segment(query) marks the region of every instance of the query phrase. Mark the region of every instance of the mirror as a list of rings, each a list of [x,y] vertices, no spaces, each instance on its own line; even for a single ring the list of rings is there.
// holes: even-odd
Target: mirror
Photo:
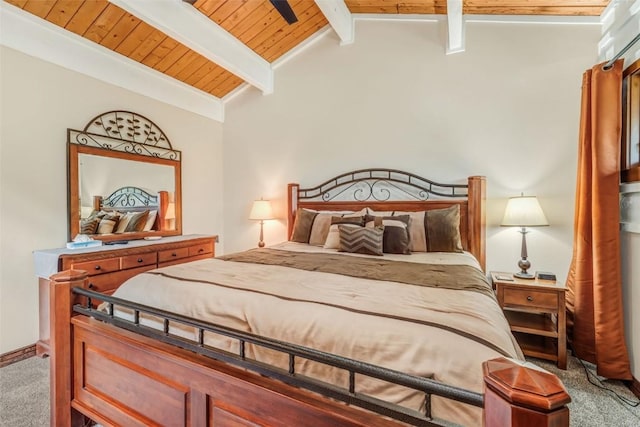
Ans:
[[[178,235],[182,234],[181,213],[181,175],[180,152],[172,149],[168,139],[153,122],[135,113],[119,111],[112,111],[96,117],[81,131],[68,129],[68,141],[69,241],[79,234],[90,234],[92,238],[106,241],[140,239],[144,237]]]

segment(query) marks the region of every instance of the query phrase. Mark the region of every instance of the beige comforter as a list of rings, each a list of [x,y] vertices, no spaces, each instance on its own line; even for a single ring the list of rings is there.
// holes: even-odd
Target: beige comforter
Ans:
[[[286,267],[209,259],[155,270],[132,278],[119,288],[115,296],[241,330],[310,347],[473,390],[482,392],[481,364],[485,360],[504,355],[522,359],[522,354],[494,297],[490,294],[469,290],[448,289],[355,277]],[[357,381],[357,390],[410,408],[423,410],[425,396],[404,388],[364,379]],[[470,426],[481,425],[481,409],[433,396],[432,416]],[[470,254],[418,254],[409,255],[385,255],[385,259],[397,260],[429,264],[478,265]],[[302,360],[296,367],[297,372],[344,386],[348,383],[344,372]],[[246,356],[287,368],[286,357],[248,346]],[[237,342],[206,335],[205,342],[237,353]],[[275,248],[288,251],[321,252],[328,251],[306,245],[287,243]],[[172,332],[195,338],[193,331],[181,329]],[[345,254],[346,263],[353,258]]]

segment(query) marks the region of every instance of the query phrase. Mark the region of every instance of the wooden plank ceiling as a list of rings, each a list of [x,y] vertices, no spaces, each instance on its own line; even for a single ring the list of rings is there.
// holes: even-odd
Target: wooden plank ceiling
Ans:
[[[104,0],[4,0],[32,14],[178,80],[217,97],[221,98],[242,84],[243,80],[115,5]],[[268,62],[273,62],[328,24],[327,20],[313,0],[292,0],[288,1],[299,21],[289,26],[268,0],[197,0],[193,6],[238,39]],[[599,16],[610,0],[463,0],[463,14],[530,15],[558,15]],[[447,0],[344,0],[351,13],[386,14],[446,14]]]

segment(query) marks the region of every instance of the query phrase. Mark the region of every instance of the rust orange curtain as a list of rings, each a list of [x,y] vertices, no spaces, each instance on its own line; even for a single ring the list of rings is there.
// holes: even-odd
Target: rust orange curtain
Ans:
[[[576,356],[597,365],[597,374],[614,379],[632,379],[624,336],[620,259],[619,224],[619,168],[622,107],[621,100],[623,61],[619,59],[609,71],[600,64],[585,72],[583,76],[574,234],[573,256],[567,283],[568,288],[567,299],[571,343]]]

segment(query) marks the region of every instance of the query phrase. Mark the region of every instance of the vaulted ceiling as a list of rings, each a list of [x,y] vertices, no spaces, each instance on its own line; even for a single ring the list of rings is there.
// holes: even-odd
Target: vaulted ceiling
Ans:
[[[214,97],[222,98],[246,82],[268,93],[272,90],[272,78],[268,73],[273,63],[329,25],[339,36],[343,43],[352,42],[353,18],[363,14],[410,15],[431,15],[448,20],[450,44],[460,43],[462,20],[465,15],[502,15],[599,16],[610,0],[288,0],[298,22],[288,24],[269,0],[199,0],[184,2],[177,0],[3,0],[8,3],[109,50],[115,55],[122,55]]]

